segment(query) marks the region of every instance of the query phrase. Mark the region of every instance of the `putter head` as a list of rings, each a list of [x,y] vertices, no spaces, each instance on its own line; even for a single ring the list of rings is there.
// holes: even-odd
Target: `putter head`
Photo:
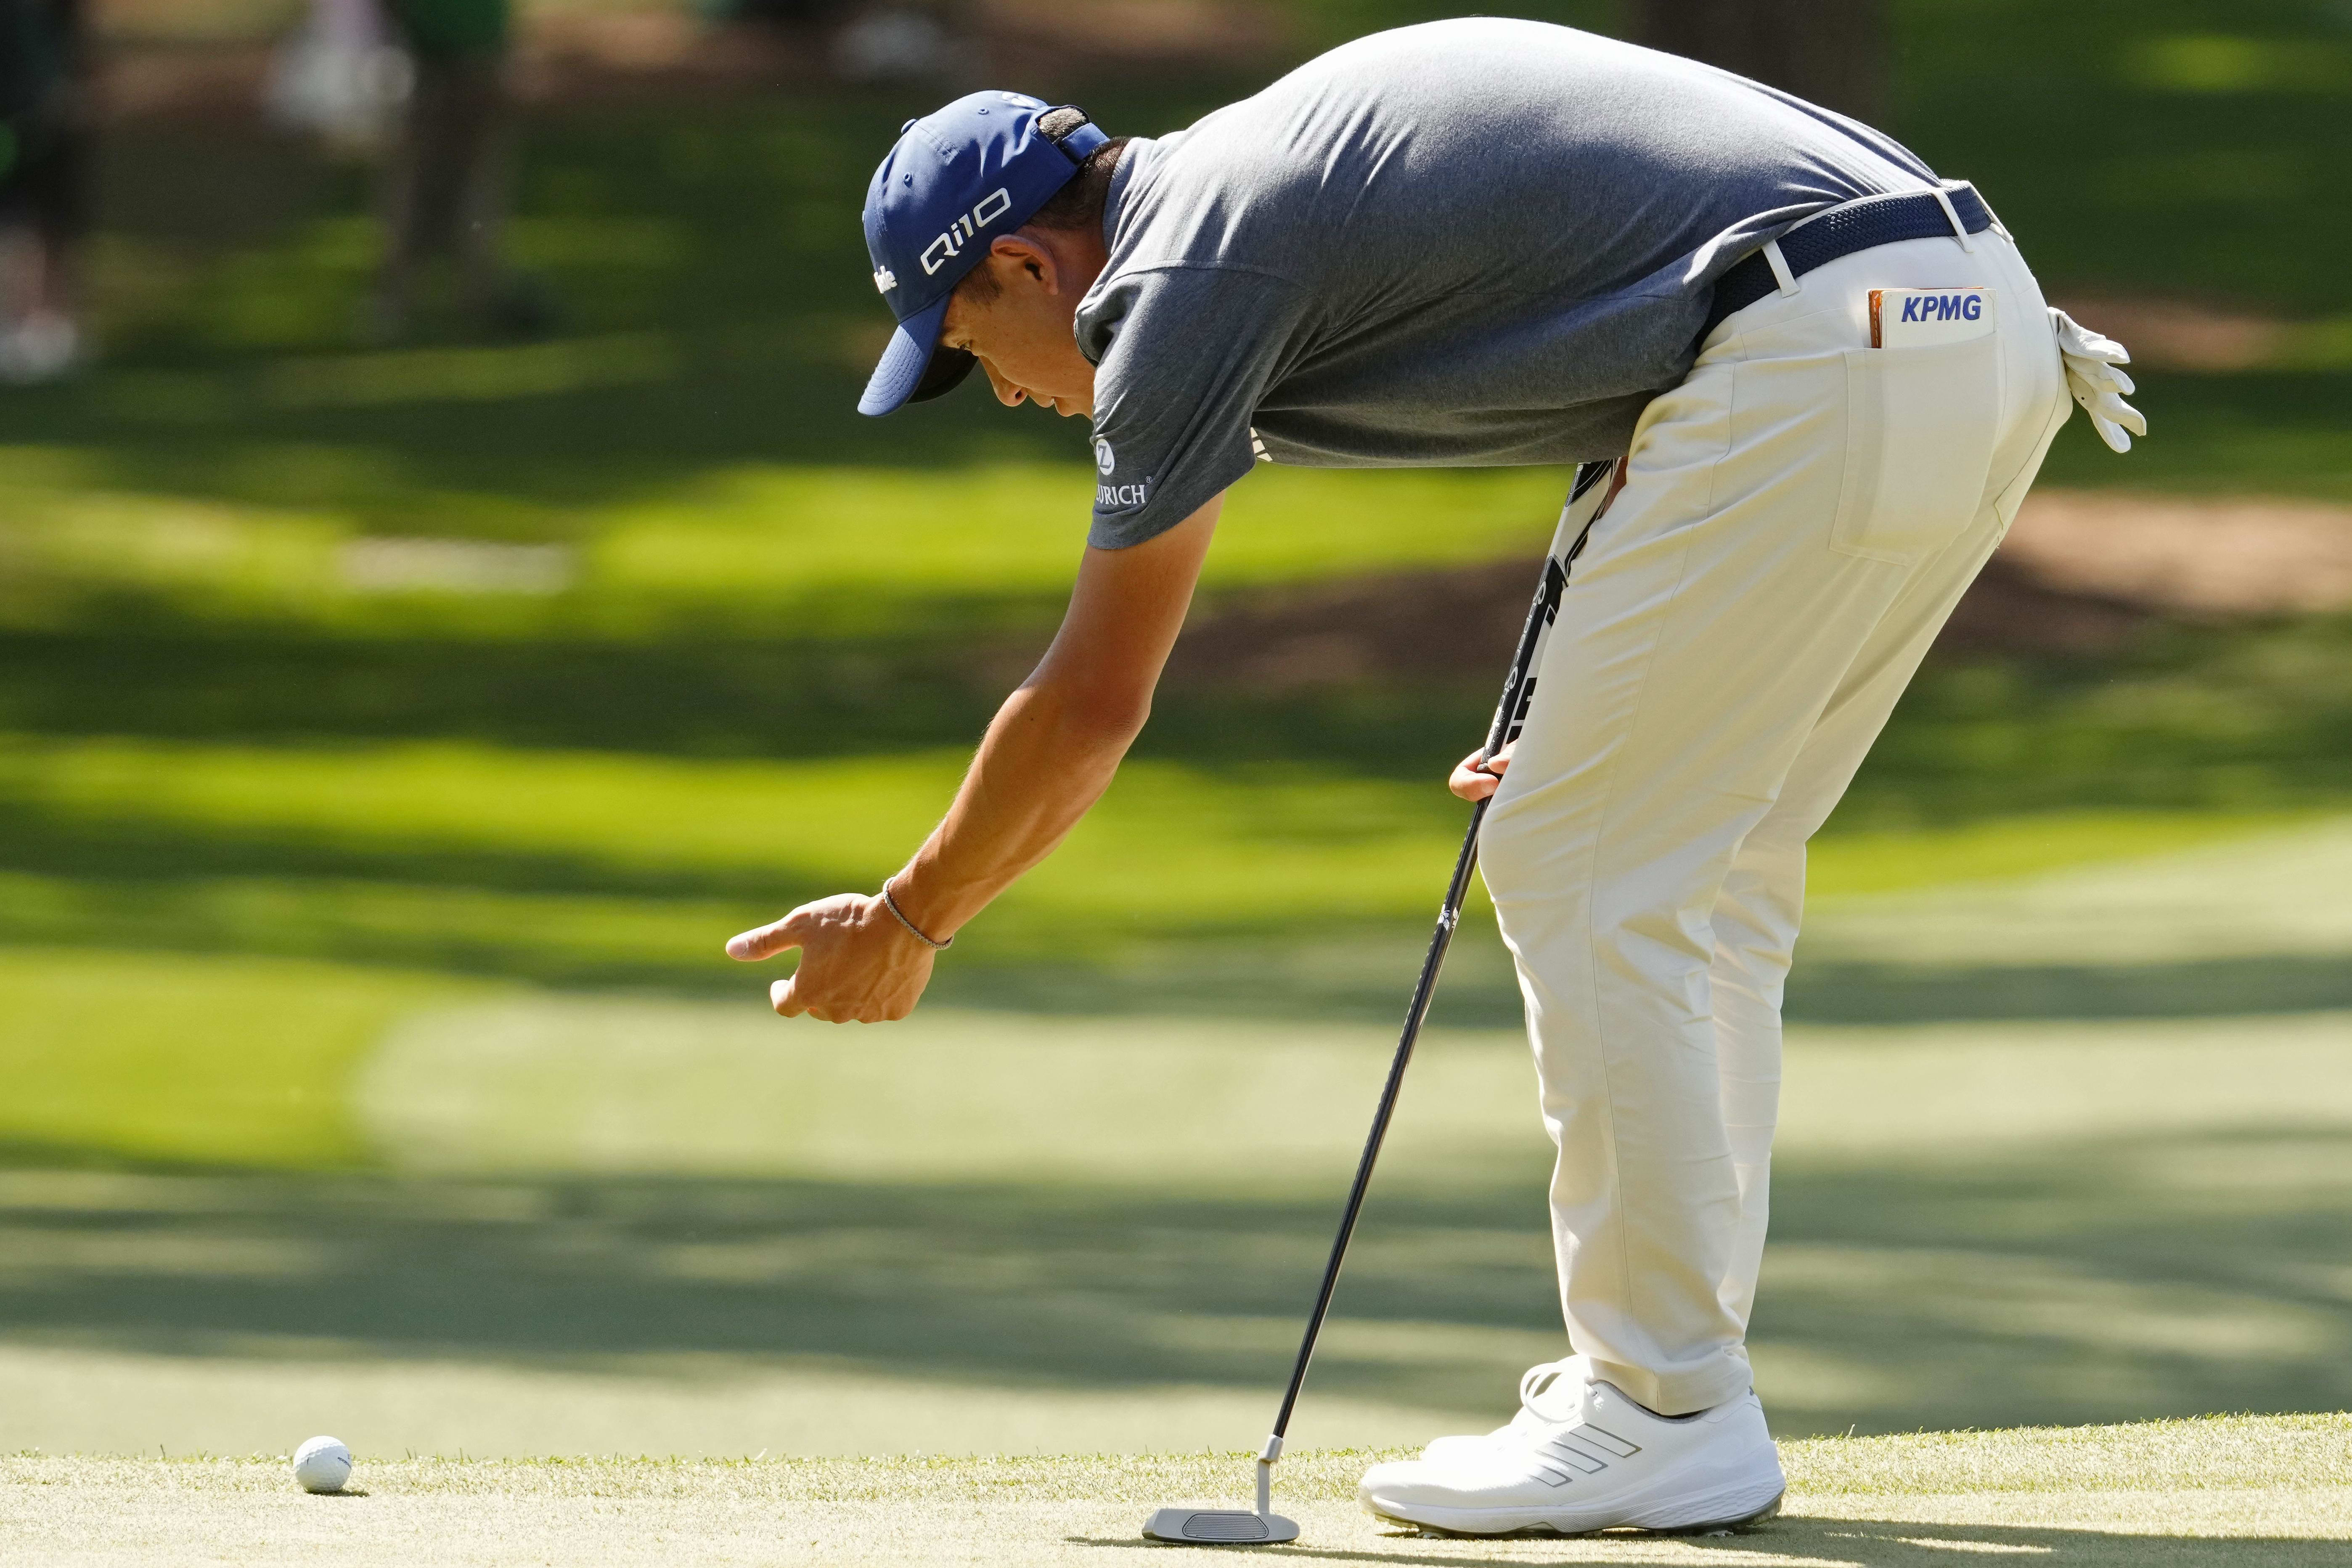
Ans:
[[[1142,1533],[1146,1539],[1171,1543],[1197,1544],[1264,1544],[1294,1542],[1299,1534],[1298,1525],[1283,1516],[1242,1510],[1177,1508],[1158,1509],[1146,1521]]]

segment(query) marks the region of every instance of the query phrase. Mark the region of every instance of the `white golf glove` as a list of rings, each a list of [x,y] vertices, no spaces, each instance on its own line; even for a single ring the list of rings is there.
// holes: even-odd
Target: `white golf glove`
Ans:
[[[2097,435],[2113,450],[2120,454],[2129,450],[2133,435],[2147,435],[2146,416],[2122,398],[2136,390],[2133,380],[2118,367],[2129,362],[2129,353],[2120,343],[2077,323],[2064,311],[2052,307],[2049,312],[2062,354],[2069,392],[2086,412]]]

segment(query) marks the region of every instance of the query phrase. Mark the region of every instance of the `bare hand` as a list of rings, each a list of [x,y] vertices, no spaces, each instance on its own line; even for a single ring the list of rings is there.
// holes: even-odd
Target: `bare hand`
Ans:
[[[1510,747],[1507,746],[1502,752],[1489,762],[1483,748],[1471,753],[1456,765],[1448,781],[1448,789],[1463,800],[1475,802],[1491,796],[1498,787],[1500,775],[1508,770]]]
[[[795,973],[771,985],[771,999],[775,1012],[787,1017],[805,1014],[824,1022],[878,1022],[901,1020],[911,1012],[931,976],[935,952],[901,926],[880,898],[845,893],[798,907],[777,922],[737,935],[726,944],[730,957],[753,963],[796,948],[803,953]]]

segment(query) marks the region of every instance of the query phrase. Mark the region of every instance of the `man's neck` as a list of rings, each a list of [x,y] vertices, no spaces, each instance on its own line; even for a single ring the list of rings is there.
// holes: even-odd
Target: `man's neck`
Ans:
[[[1098,228],[1092,226],[1080,229],[1035,231],[1043,241],[1053,252],[1058,272],[1071,280],[1072,300],[1083,297],[1092,287],[1108,263],[1108,253]]]

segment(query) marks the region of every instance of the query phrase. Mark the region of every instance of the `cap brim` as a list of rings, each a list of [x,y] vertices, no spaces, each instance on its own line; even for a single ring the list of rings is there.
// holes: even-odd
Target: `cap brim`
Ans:
[[[857,405],[860,414],[878,416],[894,411],[914,397],[924,383],[935,354],[938,338],[950,295],[898,322]]]
[[[929,365],[907,403],[925,401],[950,393],[971,374],[978,363],[975,355],[968,351],[940,347],[935,350]]]

